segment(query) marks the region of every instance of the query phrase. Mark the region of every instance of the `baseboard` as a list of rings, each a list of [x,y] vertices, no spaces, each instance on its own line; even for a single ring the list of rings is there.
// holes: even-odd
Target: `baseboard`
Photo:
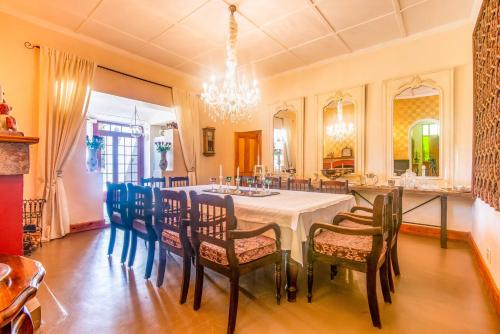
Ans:
[[[70,233],[73,233],[86,231],[91,230],[104,228],[108,226],[105,221],[104,219],[100,220],[94,221],[84,223],[74,224],[70,226]]]
[[[435,238],[440,238],[440,231],[441,231],[440,227],[425,226],[416,224],[406,223],[401,224],[400,232],[403,233],[417,235]],[[456,240],[469,241],[469,237],[470,233],[468,232],[452,230],[448,230],[447,232],[449,240]]]
[[[480,274],[486,286],[488,294],[499,317],[500,317],[500,291],[496,284],[490,271],[479,249],[470,232],[452,230],[448,230],[448,239],[453,240],[459,240],[467,242],[476,260]],[[416,235],[434,238],[440,238],[440,227],[425,226],[408,223],[402,223],[400,231],[402,233]]]
[[[500,291],[496,284],[492,275],[478,247],[471,234],[469,234],[468,242],[476,260],[478,265],[481,276],[485,282],[488,293],[495,309],[500,318]]]

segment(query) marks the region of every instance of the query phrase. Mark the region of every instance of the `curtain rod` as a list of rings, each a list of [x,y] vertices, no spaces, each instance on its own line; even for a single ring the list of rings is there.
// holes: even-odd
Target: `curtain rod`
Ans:
[[[107,67],[101,65],[97,65],[97,67],[105,70],[109,71],[129,77],[149,83],[164,87],[166,88],[173,89],[173,87],[160,83],[146,79],[130,74],[123,72]],[[24,45],[27,49],[35,49],[35,48],[39,49],[40,47],[39,45],[35,45],[29,42],[25,42]]]

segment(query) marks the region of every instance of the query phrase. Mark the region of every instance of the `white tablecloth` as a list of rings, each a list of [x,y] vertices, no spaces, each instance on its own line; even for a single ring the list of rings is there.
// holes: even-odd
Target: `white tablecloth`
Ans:
[[[355,205],[355,198],[351,195],[281,190],[276,190],[281,194],[263,197],[232,196],[239,229],[247,229],[254,228],[260,225],[272,222],[277,223],[281,229],[281,245],[282,249],[291,251],[291,258],[301,264],[304,264],[302,243],[307,241],[308,232],[311,225],[316,222],[330,223],[337,212],[348,211]],[[174,188],[176,190],[185,190],[189,197],[189,191],[193,190],[201,194],[204,189],[211,189],[210,185],[195,186]],[[271,232],[268,236],[274,236]]]

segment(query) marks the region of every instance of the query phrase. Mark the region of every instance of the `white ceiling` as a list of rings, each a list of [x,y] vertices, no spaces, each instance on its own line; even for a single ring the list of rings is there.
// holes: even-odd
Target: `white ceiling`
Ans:
[[[239,27],[238,58],[241,66],[260,78],[397,39],[405,37],[451,23],[471,18],[472,7],[475,0],[14,0],[13,0],[2,0],[4,8],[43,19],[85,35],[145,57],[162,64],[202,78],[223,72],[224,48],[228,32],[228,4],[236,3],[238,7],[236,17]]]

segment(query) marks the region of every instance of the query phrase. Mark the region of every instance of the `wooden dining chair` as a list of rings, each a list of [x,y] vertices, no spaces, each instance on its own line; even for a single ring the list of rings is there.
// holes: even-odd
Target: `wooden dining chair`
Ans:
[[[189,177],[187,176],[183,177],[169,177],[169,188],[176,187],[188,187],[189,185]]]
[[[392,230],[390,226],[392,219],[392,210],[389,193],[375,197],[373,216],[362,218],[346,213],[338,213],[331,224],[315,223],[311,226],[309,233],[308,262],[307,274],[308,278],[308,303],[312,301],[313,274],[315,261],[320,261],[333,265],[342,266],[354,270],[366,273],[366,282],[368,301],[372,322],[375,327],[381,328],[381,324],[377,299],[376,280],[377,270],[379,274],[385,303],[391,303],[391,297],[388,276],[388,257],[387,244],[391,239]],[[363,227],[348,227],[339,224],[346,221],[359,224]]]
[[[280,244],[280,227],[273,222],[252,230],[237,230],[237,220],[234,214],[234,205],[232,197],[227,195],[223,198],[215,195],[203,194],[198,195],[195,191],[190,191],[191,204],[190,223],[192,234],[192,240],[196,255],[196,281],[195,286],[194,309],[198,310],[201,304],[204,272],[205,266],[229,278],[230,282],[230,303],[227,333],[233,333],[235,328],[238,302],[240,276],[267,265],[274,264],[275,268],[276,300],[279,305],[281,297],[281,266],[282,256]],[[271,229],[274,233],[275,239],[262,235]]]
[[[322,180],[321,178],[320,183],[320,192],[326,193],[343,194],[350,194],[349,189],[348,180],[343,181],[331,180]]]
[[[148,186],[152,188],[156,187],[161,188],[166,188],[166,181],[165,177],[155,178],[156,177],[152,177],[150,178],[141,178],[141,185],[144,186]]]
[[[113,183],[107,182],[106,206],[107,212],[110,222],[110,239],[108,249],[108,255],[112,255],[115,243],[117,229],[124,231],[124,238],[121,259],[121,263],[125,263],[126,260],[130,242],[131,225],[128,216],[128,209],[127,188],[124,183]]]
[[[395,292],[394,284],[392,274],[393,269],[396,276],[400,276],[400,271],[398,255],[398,237],[402,222],[402,207],[403,191],[404,189],[401,185],[396,188],[392,189],[391,193],[392,199],[392,212],[393,224],[392,222],[393,231],[389,249],[390,255],[389,261],[391,266],[389,268],[389,280],[391,291]],[[375,209],[359,206],[354,206],[351,210],[351,212],[363,218],[367,216],[372,216]]]
[[[279,177],[267,177],[265,178],[271,181],[271,182],[269,186],[270,189],[278,189],[278,190],[282,189],[282,180],[281,176]]]
[[[157,283],[159,288],[163,283],[165,273],[167,252],[171,252],[183,258],[183,268],[182,285],[180,299],[180,304],[184,304],[186,300],[189,286],[191,267],[191,260],[193,253],[190,241],[190,231],[188,231],[189,220],[188,222],[187,197],[185,191],[175,191],[164,189],[154,188],[155,206],[154,214],[155,220],[155,228],[159,242],[159,261]]]
[[[312,191],[312,188],[311,179],[296,179],[288,178],[287,184],[287,188],[288,190],[301,191]]]
[[[137,239],[140,238],[144,240],[148,249],[147,263],[146,266],[145,279],[150,279],[155,253],[155,246],[157,238],[156,232],[153,227],[152,192],[150,187],[137,186],[130,183],[128,185],[129,219],[131,223],[131,241],[128,265],[129,267],[133,266],[135,259],[137,244]]]

